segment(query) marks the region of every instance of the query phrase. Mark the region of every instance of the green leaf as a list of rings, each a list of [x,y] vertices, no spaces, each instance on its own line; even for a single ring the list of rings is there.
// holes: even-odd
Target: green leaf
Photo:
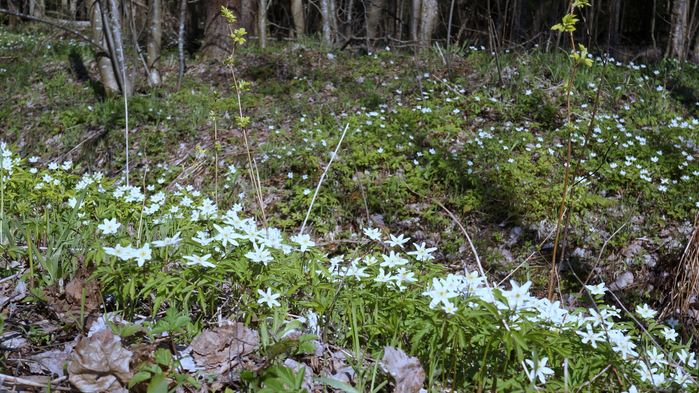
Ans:
[[[152,374],[146,371],[140,371],[133,376],[129,382],[128,387],[130,388],[134,386],[136,384],[150,379]]]
[[[517,344],[525,351],[529,351],[529,349],[524,338],[518,331],[512,330],[511,333],[512,337]]]
[[[161,365],[166,367],[170,365],[172,359],[172,355],[170,351],[166,349],[162,348],[160,348],[155,352],[154,356],[157,363]]]
[[[165,379],[163,373],[159,373],[154,375],[147,389],[147,393],[168,393],[168,383]]]
[[[122,328],[120,333],[119,335],[123,338],[129,337],[137,333],[141,328],[141,326],[137,324],[127,324]]]
[[[273,378],[269,378],[265,379],[264,384],[273,391],[276,392],[281,392],[285,391],[284,385],[279,379]]]

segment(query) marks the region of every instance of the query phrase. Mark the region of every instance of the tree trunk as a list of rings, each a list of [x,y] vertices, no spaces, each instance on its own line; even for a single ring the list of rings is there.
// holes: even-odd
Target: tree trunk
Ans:
[[[33,16],[41,18],[45,17],[45,0],[30,0],[29,7],[29,14]]]
[[[305,18],[303,0],[292,0],[292,13],[294,24],[295,30],[295,34],[297,37],[301,36],[305,34]]]
[[[117,80],[112,62],[110,58],[110,54],[96,49],[95,53],[97,65],[99,69],[101,79],[107,95],[112,95],[120,91],[119,84]],[[90,13],[91,29],[92,39],[98,43],[103,47],[108,47],[105,33],[105,25],[102,19],[102,14],[98,0],[88,0],[88,9]]]
[[[20,8],[18,4],[17,5],[17,0],[8,0],[8,2],[7,6],[10,12],[20,12]],[[9,24],[12,28],[13,27],[21,20],[15,16],[10,16],[9,20]]]
[[[160,65],[162,34],[162,21],[163,17],[162,12],[162,4],[161,0],[150,0],[149,9],[150,10],[147,25],[148,34],[147,39],[147,67],[150,72],[150,82],[157,86],[160,86],[162,82],[160,72]]]
[[[411,7],[411,13],[410,36],[411,40],[415,42],[419,42],[419,35],[421,16],[422,0],[412,0]]]
[[[619,53],[619,24],[621,7],[620,4],[620,0],[611,0],[611,13],[610,18],[612,19],[610,26],[611,30],[609,36],[610,56],[618,61]]]
[[[347,0],[346,7],[344,10],[346,17],[344,21],[342,30],[345,35],[348,39],[354,35],[353,19],[354,0]]]
[[[322,20],[322,34],[324,43],[332,44],[332,18],[330,2],[333,0],[320,0],[320,8]]]
[[[254,0],[240,0],[240,16],[239,23],[235,28],[244,28],[250,34],[254,29],[255,21],[255,17],[256,13],[254,9]]]
[[[331,17],[330,18],[330,23],[332,34],[332,38],[334,42],[337,35],[338,30],[337,19],[337,15],[336,0],[329,0],[330,12]]]
[[[60,13],[61,11],[62,18],[67,19],[69,18],[69,14],[68,13],[69,9],[68,0],[61,0],[61,6]]]
[[[380,29],[381,17],[383,13],[383,9],[386,4],[386,0],[373,0],[367,2],[367,25],[366,27],[368,38],[372,40],[378,38],[379,33]]]
[[[76,18],[77,10],[77,4],[78,0],[69,0],[69,17],[73,19]]]
[[[225,5],[240,21],[246,19],[241,17],[241,0],[209,0],[206,9],[206,16],[204,36],[200,50],[201,55],[218,58],[224,58],[228,56],[232,49],[232,41],[230,37],[230,31],[225,19],[221,15],[221,7]],[[233,26],[234,30],[242,26]]]
[[[178,42],[179,64],[178,77],[176,89],[178,92],[181,88],[181,84],[185,69],[184,45],[185,31],[185,22],[187,6],[187,0],[181,0],[180,9],[179,27]]]
[[[266,43],[267,29],[266,31],[267,23],[267,14],[268,4],[269,0],[258,0],[257,26],[258,32],[258,44],[261,49],[266,48]]]
[[[680,60],[684,57],[685,45],[685,40],[687,35],[689,11],[688,8],[687,0],[674,0],[672,6],[671,22],[670,35],[665,54],[666,57],[672,57]]]
[[[126,73],[126,64],[125,53],[123,47],[123,42],[121,32],[121,15],[119,11],[119,6],[120,0],[109,0],[110,10],[109,14],[110,18],[109,27],[112,30],[107,32],[111,35],[112,49],[112,60],[115,66],[117,75],[117,80],[120,81],[122,89],[122,93],[128,97],[132,96],[132,91],[133,85],[130,78]]]
[[[436,24],[438,13],[438,7],[437,0],[423,0],[420,15],[420,28],[418,40],[420,46],[430,46],[432,35],[436,26]]]
[[[525,39],[525,33],[527,25],[527,0],[517,0],[515,8],[513,14],[514,21],[513,26],[512,40],[515,42],[523,42]]]

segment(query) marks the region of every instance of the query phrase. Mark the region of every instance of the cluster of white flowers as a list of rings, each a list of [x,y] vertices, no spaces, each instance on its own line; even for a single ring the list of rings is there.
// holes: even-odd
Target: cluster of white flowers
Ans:
[[[145,196],[139,187],[132,186],[128,185],[124,185],[117,187],[113,194],[115,198],[121,199],[125,202],[142,202],[145,200]]]
[[[663,351],[654,346],[644,351],[646,356],[639,355],[637,342],[638,338],[625,333],[626,329],[618,327],[611,318],[620,316],[620,310],[612,306],[601,305],[597,308],[589,308],[586,313],[572,313],[557,301],[553,303],[545,298],[539,299],[528,294],[531,282],[520,285],[514,281],[510,281],[511,289],[495,288],[488,286],[484,277],[479,277],[477,272],[461,275],[450,274],[445,278],[434,278],[430,289],[422,293],[432,299],[429,307],[433,308],[440,304],[446,313],[453,314],[458,310],[452,299],[470,299],[474,297],[484,302],[493,304],[500,310],[509,310],[514,312],[500,314],[512,329],[517,329],[524,319],[559,332],[571,331],[579,336],[583,344],[589,344],[596,349],[601,345],[607,345],[622,359],[631,363],[638,373],[642,381],[647,381],[656,387],[668,386],[673,382],[685,388],[691,381],[685,368],[696,368],[695,354],[682,350],[672,354],[672,361],[665,360]],[[533,380],[537,376],[543,384],[546,375],[553,374],[552,370],[545,366],[548,358],[542,358],[535,370],[533,361],[527,361],[531,369],[528,377]],[[646,304],[636,308],[636,314],[650,323],[657,313]],[[667,341],[674,341],[678,335],[673,327],[662,329],[662,338]],[[604,283],[587,286],[587,290],[593,295],[603,295],[606,290]],[[480,309],[479,303],[472,301],[462,303],[467,307]],[[506,301],[500,301],[495,291],[499,291]],[[528,311],[527,315],[519,312]]]
[[[113,248],[109,247],[103,247],[106,254],[110,255],[115,256],[124,261],[135,259],[139,267],[142,267],[146,261],[150,260],[152,256],[152,251],[149,243],[145,243],[141,248],[134,248],[129,244],[128,246],[124,247],[117,245]]]
[[[3,182],[8,181],[13,172],[14,168],[20,163],[20,157],[13,157],[13,152],[7,148],[5,141],[0,144],[0,167],[2,170],[2,176]]]

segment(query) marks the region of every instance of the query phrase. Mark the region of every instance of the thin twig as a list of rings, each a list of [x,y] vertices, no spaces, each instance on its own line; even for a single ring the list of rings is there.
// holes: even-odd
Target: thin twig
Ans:
[[[49,386],[55,383],[62,383],[66,378],[61,378],[54,380],[49,380],[48,378],[46,382],[42,382],[20,378],[4,374],[0,374],[0,381],[2,381],[2,384],[14,384],[13,390],[17,385],[22,386],[26,386],[39,388],[46,389],[53,389],[63,391],[77,392],[77,390],[71,388],[67,388],[54,386]]]
[[[324,171],[319,181],[314,194],[312,200],[305,218],[301,228],[299,234],[302,234],[305,228],[308,219],[320,188],[327,172],[336,156],[339,149],[346,134],[347,130],[349,126],[349,123],[347,123],[336,148],[331,157],[329,162]]]

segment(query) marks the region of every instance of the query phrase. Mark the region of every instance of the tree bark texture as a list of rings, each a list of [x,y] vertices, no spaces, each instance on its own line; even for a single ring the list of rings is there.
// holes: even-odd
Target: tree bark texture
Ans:
[[[179,91],[181,88],[181,84],[185,69],[184,45],[185,33],[185,24],[187,5],[187,0],[181,0],[180,9],[179,28],[178,41],[179,63],[178,77],[176,90]]]
[[[610,56],[616,59],[619,57],[619,27],[620,15],[621,9],[620,0],[611,0],[611,21],[610,26],[611,30],[609,34],[609,48]]]
[[[411,5],[411,15],[410,32],[410,36],[411,40],[417,43],[419,40],[419,35],[421,16],[421,8],[422,0],[412,0]]]
[[[333,0],[320,0],[320,9],[322,20],[322,33],[323,41],[328,44],[332,43],[333,38],[332,23],[331,19],[333,16],[331,13],[331,9],[330,2]]]
[[[162,34],[162,18],[163,20],[162,4],[162,0],[150,0],[149,9],[149,16],[147,22],[147,29],[148,33],[146,46],[147,44],[147,67],[150,73],[150,81],[157,86],[161,85],[160,65]]]
[[[671,19],[670,35],[665,54],[666,56],[675,58],[679,60],[684,57],[685,45],[685,40],[687,35],[688,23],[689,9],[687,0],[673,0],[672,6]]]
[[[20,8],[18,2],[18,0],[8,0],[8,2],[7,6],[10,12],[20,12]],[[13,27],[19,22],[18,18],[12,15],[9,19],[9,24],[12,28]]]
[[[106,33],[111,35],[112,49],[112,57],[117,73],[117,79],[120,83],[122,88],[122,93],[129,97],[132,95],[132,91],[133,85],[131,79],[126,73],[126,61],[121,32],[121,23],[120,2],[119,0],[110,0],[109,3],[110,8],[109,11],[110,22],[108,27],[111,29]]]
[[[101,50],[95,50],[96,61],[100,74],[101,79],[106,92],[110,95],[120,91],[119,85],[109,53]],[[98,0],[89,0],[87,5],[90,13],[91,29],[92,39],[98,43],[103,47],[108,47],[107,42],[107,38],[105,32],[105,25],[102,19],[102,14]]]
[[[45,0],[29,0],[29,14],[33,16],[41,18],[45,17]]]
[[[258,0],[257,26],[258,44],[260,48],[266,48],[267,26],[267,16],[268,4],[270,0]]]
[[[206,19],[205,23],[204,36],[200,53],[206,56],[218,58],[224,58],[228,56],[232,49],[232,41],[230,37],[230,31],[225,19],[221,15],[221,7],[225,6],[237,17],[239,22],[241,19],[241,0],[209,0],[206,9]],[[244,26],[233,26],[234,30]]]
[[[372,0],[367,2],[367,24],[366,28],[368,37],[370,39],[374,39],[379,38],[379,35],[381,27],[381,22],[384,9],[386,5],[386,0]]]
[[[294,21],[295,33],[297,37],[305,34],[305,16],[304,9],[303,0],[293,0],[291,5],[293,21]]]
[[[255,20],[256,22],[254,4],[255,0],[240,0],[240,13],[239,24],[234,27],[237,28],[245,28],[248,33],[250,33],[254,30]]]
[[[420,16],[420,29],[418,37],[418,42],[420,46],[429,46],[436,25],[438,14],[438,7],[437,0],[422,0]]]

